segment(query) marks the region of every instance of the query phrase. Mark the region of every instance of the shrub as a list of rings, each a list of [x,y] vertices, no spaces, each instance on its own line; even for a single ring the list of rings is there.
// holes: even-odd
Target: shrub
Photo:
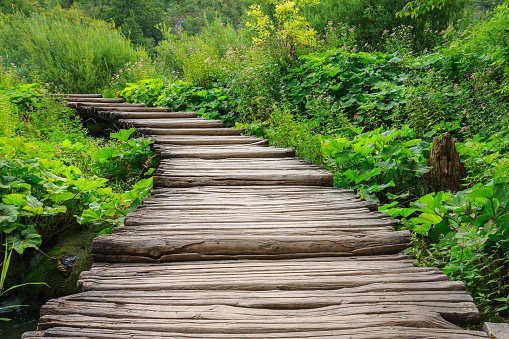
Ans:
[[[264,136],[268,138],[271,144],[277,147],[295,147],[296,155],[311,162],[322,164],[323,159],[321,145],[321,136],[316,131],[317,123],[312,121],[307,121],[298,116],[292,114],[289,104],[284,102],[279,106],[274,106],[270,121],[269,128],[265,128]]]
[[[358,46],[362,48],[369,46],[378,46],[384,31],[393,33],[393,29],[403,25],[411,28],[412,50],[417,52],[431,49],[436,45],[436,41],[429,39],[429,30],[439,33],[448,29],[451,24],[462,18],[466,2],[465,0],[452,0],[446,2],[443,8],[430,11],[415,18],[400,18],[395,15],[407,4],[408,0],[336,0],[323,0],[317,6],[307,9],[304,14],[319,33],[324,33],[329,21],[336,24],[342,22],[355,29]]]
[[[158,61],[160,65],[172,71],[172,75],[183,78],[191,82],[196,82],[201,86],[205,86],[224,77],[224,73],[221,70],[221,60],[226,54],[229,49],[237,49],[243,46],[246,41],[246,37],[229,24],[224,24],[218,19],[209,24],[198,34],[194,36],[189,35],[185,32],[177,32],[173,29],[164,28],[163,33],[165,39],[155,48],[158,55]]]
[[[102,21],[88,19],[75,10],[65,11],[57,8],[52,11],[45,13],[33,13],[29,18],[21,13],[10,15],[0,14],[0,49],[15,67],[24,69],[31,78],[43,83],[47,83],[50,90],[59,92],[78,93],[97,92],[104,89],[108,86],[113,75],[118,73],[129,61],[133,63],[142,59],[146,61],[150,58],[143,50],[134,48],[122,34],[115,30],[113,26]]]
[[[0,136],[13,136],[15,132],[17,125],[18,119],[16,109],[11,103],[6,95],[0,93]]]
[[[379,200],[382,204],[401,197],[405,198],[422,195],[425,185],[421,180],[423,174],[429,171],[425,161],[431,145],[420,139],[415,138],[415,133],[407,126],[399,130],[385,130],[381,128],[368,132],[360,133],[353,138],[332,138],[325,143],[323,147],[328,167],[335,171],[336,186],[356,189],[362,197]]]

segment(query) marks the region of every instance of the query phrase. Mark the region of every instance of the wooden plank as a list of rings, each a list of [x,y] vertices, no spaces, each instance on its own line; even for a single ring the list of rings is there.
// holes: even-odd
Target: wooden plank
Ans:
[[[221,256],[228,257],[242,256],[244,258],[250,257],[255,258],[261,255],[285,255],[285,257],[304,257],[310,253],[320,254],[325,253],[343,256],[354,255],[372,255],[397,253],[409,246],[410,242],[410,234],[407,230],[397,232],[376,232],[372,234],[362,234],[358,233],[351,236],[345,235],[337,237],[318,235],[269,235],[227,234],[223,236],[219,234],[200,234],[185,236],[181,235],[177,238],[160,234],[156,236],[139,236],[134,233],[125,236],[121,234],[104,235],[94,239],[91,252],[95,255],[102,255],[102,258],[110,257],[117,262],[124,256],[144,257],[163,262],[173,261],[183,254],[198,255],[202,258],[210,256],[217,258]]]
[[[96,107],[97,112],[98,111],[103,111],[124,112],[170,112],[174,111],[170,108],[166,107],[155,107],[137,106],[133,107],[131,106],[127,107],[123,107],[119,106],[120,107]]]
[[[483,324],[483,329],[487,334],[496,339],[509,339],[509,324],[505,323],[497,323],[487,322]]]
[[[294,155],[295,153],[294,149],[290,148],[283,148],[261,147],[252,146],[238,147],[222,147],[222,148],[183,146],[185,147],[173,148],[164,147],[160,152],[161,158],[189,158],[212,159],[235,158],[271,158],[290,157]]]
[[[171,159],[171,158],[162,161],[158,169],[159,173],[178,170],[192,175],[196,171],[209,171],[213,170],[217,172],[227,174],[233,171],[248,170],[262,170],[266,171],[275,170],[313,170],[319,172],[329,172],[320,166],[297,160],[290,161],[286,160],[278,161],[267,161],[267,158],[236,158],[214,159],[180,158]],[[228,145],[228,147],[240,149],[245,149],[249,147],[259,150],[251,145],[240,144],[233,146]],[[218,144],[216,147],[210,146],[205,147],[215,150],[220,147]],[[230,161],[234,159],[245,160],[249,159],[251,161]],[[173,149],[184,148],[180,146],[171,148]],[[281,158],[271,158],[279,160]],[[223,150],[225,147],[221,147]]]
[[[144,204],[137,209],[140,210],[177,210],[181,211],[192,210],[197,210],[206,212],[209,210],[227,209],[236,210],[242,209],[257,212],[261,209],[283,212],[290,211],[299,211],[318,210],[322,211],[350,209],[357,208],[368,208],[373,211],[376,211],[377,206],[375,202],[369,201],[343,200],[336,203],[332,202],[318,202],[311,200],[289,201],[280,200],[267,202],[242,199],[235,201],[225,199],[221,202],[217,201],[208,202],[210,201],[177,200],[172,205],[172,201],[162,199],[152,200],[144,199]]]
[[[130,107],[128,108],[137,107],[145,107],[145,105],[143,104],[127,103],[100,103],[92,102],[86,101],[88,102],[76,101],[68,101],[68,106],[76,108],[83,107],[88,107],[95,108],[99,107],[108,108],[115,108]]]
[[[266,170],[248,171],[232,171],[228,173],[220,172],[195,171],[192,175],[186,175],[187,171],[171,171],[160,173],[154,175],[154,187],[185,187],[215,185],[269,185],[274,184],[278,185],[285,184],[294,185],[333,186],[333,173],[322,171],[285,170],[281,171]]]
[[[80,102],[94,104],[115,103],[124,103],[124,100],[119,98],[106,98],[95,96],[97,97],[89,96],[90,95],[84,96],[76,96],[72,95],[74,96],[64,96],[64,100],[65,99],[69,102],[75,103],[76,102]]]
[[[241,135],[245,131],[242,129],[220,128],[182,128],[176,129],[155,128],[137,127],[137,130],[141,133],[148,135],[209,135],[213,136],[236,135]]]
[[[62,97],[63,98],[67,100],[67,99],[72,98],[102,98],[102,95],[100,94],[80,94],[74,93],[76,94],[68,93],[60,94],[62,93],[55,93],[57,94],[52,94],[52,96]]]
[[[148,111],[138,112],[110,111],[115,119],[169,119],[196,118],[197,114],[193,112],[168,112],[164,111],[160,112],[158,111],[154,112]]]
[[[180,119],[174,118],[176,119],[122,119],[118,122],[127,125],[132,125],[136,127],[151,128],[162,128],[175,129],[198,128],[207,128],[222,127],[223,123],[219,120],[209,120],[200,118]]]
[[[176,321],[172,319],[165,321],[161,319],[142,319],[134,317],[126,318],[103,318],[78,315],[42,316],[38,328],[43,329],[50,327],[66,326],[116,330],[135,329],[147,331],[163,332],[206,333],[257,333],[263,337],[263,333],[296,331],[329,331],[382,326],[397,326],[438,328],[462,330],[446,321],[437,313],[414,309],[405,311],[383,314],[341,315],[335,315],[308,317],[304,314],[299,317],[287,317],[283,323],[280,319],[247,319],[231,321],[227,320],[220,320],[200,319],[201,315],[197,314],[194,319]]]
[[[417,328],[396,326],[386,327],[377,326],[367,328],[327,331],[307,331],[301,332],[287,331],[283,332],[263,333],[263,338],[292,339],[302,338],[311,339],[319,339],[323,338],[332,339],[341,339],[345,338],[354,339],[392,339],[396,338],[417,339],[470,339],[489,338],[484,332],[453,329],[421,328]],[[63,327],[55,327],[39,333],[41,333],[46,337],[71,338],[123,339],[138,338],[136,339],[170,338],[174,339],[179,338],[196,338],[197,333],[173,332],[161,332],[143,331],[135,329],[127,329],[119,331],[104,329],[99,330],[83,327],[79,328]],[[202,333],[198,334],[202,338],[238,339],[245,338],[260,338],[260,334],[256,333]],[[26,339],[35,338],[40,335],[36,334],[33,336],[28,336],[22,338]]]
[[[155,192],[158,193],[162,193],[171,195],[184,193],[193,194],[208,194],[213,193],[226,194],[230,194],[230,192],[234,192],[237,194],[257,194],[261,195],[284,194],[290,196],[294,194],[299,195],[303,194],[322,193],[329,193],[341,195],[347,194],[348,195],[354,196],[354,191],[350,189],[344,189],[324,187],[313,187],[293,185],[280,185],[278,186],[262,187],[262,188],[254,186],[252,187],[247,186],[229,187],[215,186],[186,188],[176,188],[160,189]],[[278,161],[282,159],[273,159],[271,160]],[[170,161],[181,160],[179,159],[173,159]]]
[[[261,138],[246,136],[205,136],[205,137],[193,135],[184,135],[180,136],[156,136],[156,143],[161,144],[184,145],[217,145],[240,144],[249,144],[261,142],[265,142],[267,140]]]

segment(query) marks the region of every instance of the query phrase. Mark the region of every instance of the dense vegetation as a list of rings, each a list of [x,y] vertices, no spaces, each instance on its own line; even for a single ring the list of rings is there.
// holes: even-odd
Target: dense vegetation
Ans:
[[[130,131],[118,132],[108,142],[88,137],[79,120],[46,92],[97,92],[155,106],[169,106],[176,110],[195,110],[205,117],[222,119],[227,125],[245,128],[250,133],[268,138],[276,146],[295,146],[299,156],[323,165],[334,172],[336,186],[354,188],[363,198],[380,202],[380,210],[400,220],[400,229],[411,229],[415,245],[409,250],[420,265],[436,265],[452,279],[463,280],[486,316],[507,318],[509,303],[509,205],[508,196],[509,168],[508,102],[509,88],[509,1],[448,0],[441,6],[424,6],[435,1],[384,0],[380,1],[335,0],[172,1],[78,1],[42,2],[27,0],[16,2],[18,10],[0,1],[5,13],[0,15],[0,151],[4,157],[0,164],[2,201],[0,212],[1,239],[6,253],[41,246],[74,220],[82,224],[107,222],[96,233],[122,222],[117,217],[125,214],[148,189],[149,179],[141,180],[149,165],[148,139],[129,139]],[[468,174],[460,192],[435,191],[426,177],[431,168],[426,164],[434,137],[439,137],[447,131],[456,139],[456,147]]]

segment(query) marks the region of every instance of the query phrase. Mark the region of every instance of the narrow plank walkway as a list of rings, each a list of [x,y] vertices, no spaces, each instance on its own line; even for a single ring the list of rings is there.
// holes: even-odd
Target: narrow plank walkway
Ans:
[[[485,332],[460,329],[459,325],[477,324],[481,318],[462,282],[450,281],[438,269],[416,267],[401,251],[410,245],[409,231],[397,231],[397,222],[378,212],[376,204],[358,200],[353,191],[333,188],[332,174],[320,167],[295,158],[293,150],[270,147],[265,139],[241,135],[242,130],[224,128],[220,121],[200,119],[193,112],[172,112],[167,108],[148,108],[141,104],[125,104],[119,99],[105,99],[98,95],[67,95],[68,105],[76,108],[80,115],[114,122],[123,127],[134,126],[138,131],[156,137],[155,150],[163,160],[155,175],[152,196],[126,218],[125,227],[114,229],[113,234],[96,238],[91,246],[95,264],[91,270],[82,274],[78,283],[82,293],[49,301],[42,309],[38,331],[25,333],[23,338],[53,337],[72,338],[388,338],[488,338]]]

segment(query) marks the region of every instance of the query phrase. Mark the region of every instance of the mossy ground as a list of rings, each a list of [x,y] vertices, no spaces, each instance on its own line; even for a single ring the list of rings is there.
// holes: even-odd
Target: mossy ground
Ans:
[[[77,281],[81,272],[89,270],[92,264],[91,251],[91,244],[93,239],[97,233],[95,230],[87,229],[67,233],[55,239],[55,245],[46,253],[48,257],[59,259],[69,256],[76,256],[75,263],[71,272],[68,277],[58,269],[56,263],[45,257],[27,274],[26,282],[43,282],[49,285],[29,285],[25,287],[26,295],[32,300],[43,301],[79,292],[77,286]]]

